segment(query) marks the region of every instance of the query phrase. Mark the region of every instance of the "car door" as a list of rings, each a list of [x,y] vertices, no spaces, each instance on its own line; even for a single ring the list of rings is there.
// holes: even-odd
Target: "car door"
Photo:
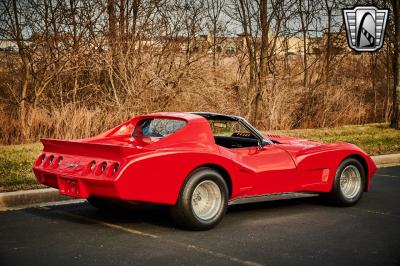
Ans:
[[[263,147],[251,147],[231,149],[232,155],[239,178],[245,178],[242,183],[247,185],[244,189],[243,194],[247,196],[256,195],[275,193],[291,192],[296,191],[298,187],[296,166],[290,155],[276,144],[271,144]]]

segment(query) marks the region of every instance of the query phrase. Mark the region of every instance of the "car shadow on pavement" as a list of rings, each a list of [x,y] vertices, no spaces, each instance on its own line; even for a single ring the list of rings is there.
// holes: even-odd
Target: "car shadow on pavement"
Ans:
[[[60,220],[82,224],[95,224],[100,222],[104,223],[132,225],[146,223],[164,227],[173,227],[174,225],[169,217],[167,208],[165,206],[155,205],[140,205],[129,207],[119,207],[113,210],[99,210],[84,202],[84,203],[46,207],[44,208],[32,208],[21,210],[45,219]]]
[[[266,201],[251,203],[240,204],[229,206],[228,213],[245,212],[253,211],[258,210],[263,211],[267,211],[271,210],[271,211],[291,209],[302,209],[302,205],[305,208],[310,205],[319,206],[330,205],[326,203],[317,196],[300,198]]]
[[[113,224],[131,226],[147,224],[165,228],[177,228],[169,215],[168,206],[145,204],[139,204],[123,206],[119,206],[111,210],[100,210],[93,207],[86,202],[83,203],[53,206],[41,208],[29,208],[22,211],[44,218],[54,220],[61,220],[73,223],[86,224],[98,224],[99,222]],[[256,215],[261,212],[266,213],[273,212],[277,214],[282,211],[297,212],[295,213],[304,211],[311,206],[323,205],[319,197],[310,197],[308,198],[302,198],[281,200],[251,203],[234,205],[228,207],[227,216],[229,217],[232,213],[235,216],[243,214],[248,214],[252,212]],[[247,217],[242,218],[247,219]]]

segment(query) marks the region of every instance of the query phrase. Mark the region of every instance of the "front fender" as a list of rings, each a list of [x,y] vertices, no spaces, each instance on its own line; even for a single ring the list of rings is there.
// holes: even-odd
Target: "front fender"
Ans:
[[[358,147],[349,143],[340,142],[331,144],[322,145],[317,148],[312,148],[304,151],[296,156],[295,159],[298,169],[301,187],[300,189],[306,191],[329,192],[331,189],[336,173],[336,171],[343,160],[351,156],[357,157],[366,168],[366,173],[367,177],[365,190],[368,191],[371,177],[376,172],[376,167],[370,156]]]

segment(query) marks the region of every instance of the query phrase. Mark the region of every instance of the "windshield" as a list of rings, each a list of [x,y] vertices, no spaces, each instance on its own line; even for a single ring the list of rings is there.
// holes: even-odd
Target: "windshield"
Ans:
[[[156,137],[161,138],[165,137],[174,133],[186,125],[186,121],[174,119],[156,118],[150,118],[148,119],[144,119],[138,122],[133,132],[132,137]]]

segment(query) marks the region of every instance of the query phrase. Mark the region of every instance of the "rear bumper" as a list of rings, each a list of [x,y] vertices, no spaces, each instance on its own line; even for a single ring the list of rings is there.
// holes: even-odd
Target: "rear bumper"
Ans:
[[[52,173],[37,169],[34,168],[33,170],[38,181],[43,184],[51,187],[59,189],[60,194],[72,197],[79,198],[88,198],[92,196],[96,196],[112,198],[121,198],[121,196],[118,192],[117,183],[112,179],[104,179],[85,177],[76,177],[69,175],[67,175]]]

